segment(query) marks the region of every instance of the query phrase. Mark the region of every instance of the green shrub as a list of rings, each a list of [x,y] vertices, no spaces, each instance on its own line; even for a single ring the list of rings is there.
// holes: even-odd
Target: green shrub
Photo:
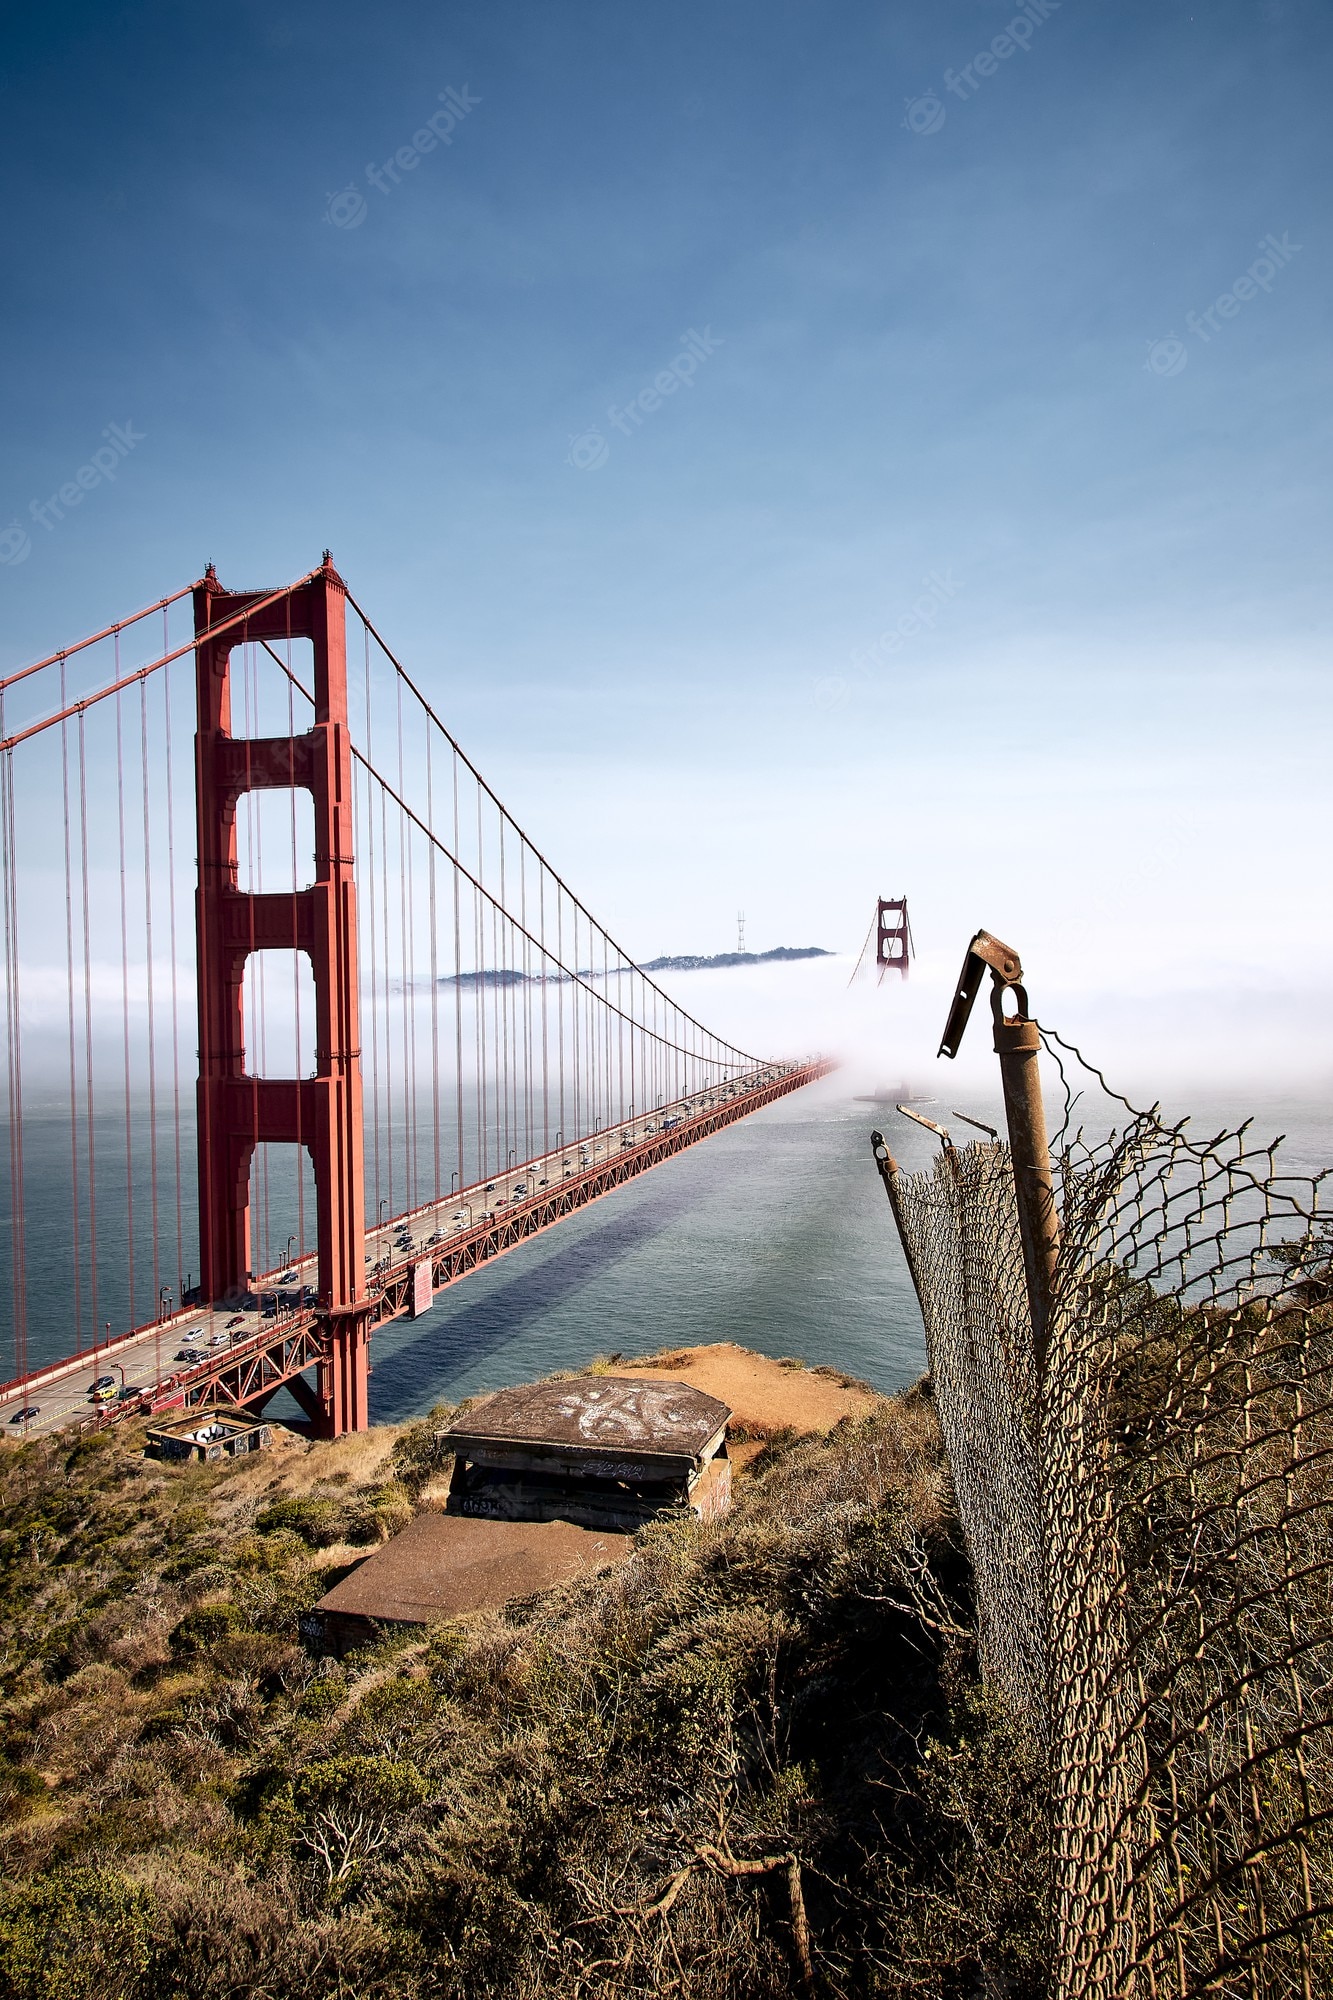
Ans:
[[[264,1509],[256,1516],[255,1527],[261,1535],[283,1530],[295,1534],[310,1548],[330,1547],[343,1540],[347,1509],[344,1502],[316,1496],[282,1499]]]
[[[359,1503],[350,1508],[345,1520],[344,1539],[359,1544],[385,1541],[405,1527],[413,1517],[413,1505],[406,1488],[397,1480],[366,1494]]]
[[[179,1655],[208,1650],[223,1640],[245,1630],[245,1620],[238,1606],[227,1599],[203,1604],[186,1613],[170,1633],[170,1645],[173,1653]]]
[[[147,1995],[156,1913],[151,1896],[112,1872],[84,1866],[67,1866],[35,1879],[9,1884],[0,1894],[0,2000],[130,2000],[130,1996]]]
[[[29,1767],[12,1762],[9,1758],[0,1756],[0,1822],[13,1822],[24,1818],[37,1800],[45,1797],[47,1789],[39,1773]]]

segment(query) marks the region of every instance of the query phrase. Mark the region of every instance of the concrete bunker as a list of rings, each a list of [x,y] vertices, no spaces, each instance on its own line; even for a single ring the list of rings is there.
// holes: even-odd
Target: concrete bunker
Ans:
[[[439,1435],[454,1461],[445,1510],[425,1512],[330,1590],[300,1623],[307,1641],[336,1654],[369,1641],[378,1628],[427,1624],[549,1589],[628,1557],[633,1531],[655,1518],[713,1518],[731,1504],[731,1464],[725,1448],[729,1406],[686,1383],[594,1375],[502,1390],[477,1403]]]
[[[210,1462],[268,1448],[272,1441],[272,1427],[267,1423],[238,1414],[219,1415],[214,1409],[189,1417],[149,1428],[145,1450],[163,1461],[198,1460]]]
[[[629,1533],[664,1514],[712,1519],[731,1504],[731,1467],[726,1448],[726,1427],[732,1411],[721,1401],[687,1384],[604,1375],[532,1384],[496,1392],[454,1420],[441,1439],[455,1454],[447,1508],[450,1513],[502,1521],[567,1521],[584,1527]]]

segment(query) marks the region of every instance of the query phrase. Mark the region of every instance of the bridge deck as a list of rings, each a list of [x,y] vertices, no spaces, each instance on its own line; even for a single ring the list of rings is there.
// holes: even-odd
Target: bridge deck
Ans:
[[[546,1230],[621,1185],[756,1110],[828,1073],[833,1063],[818,1061],[769,1069],[621,1123],[366,1231],[372,1328],[423,1308],[433,1294]],[[30,1372],[26,1379],[0,1385],[0,1437],[15,1440],[73,1423],[104,1425],[130,1415],[185,1409],[254,1407],[286,1385],[304,1405],[311,1395],[301,1377],[322,1359],[326,1345],[319,1305],[291,1304],[314,1277],[314,1258],[308,1257],[257,1282],[251,1303],[191,1309],[138,1328],[99,1348]],[[100,1409],[91,1398],[95,1381],[106,1376],[114,1380],[117,1401]],[[193,1367],[175,1359],[187,1347],[206,1356]],[[17,1413],[34,1405],[38,1416],[14,1422]]]

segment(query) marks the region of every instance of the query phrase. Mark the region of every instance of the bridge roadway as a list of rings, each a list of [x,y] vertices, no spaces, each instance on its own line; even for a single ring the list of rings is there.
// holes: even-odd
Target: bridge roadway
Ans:
[[[413,1311],[426,1294],[423,1266],[429,1261],[431,1294],[546,1229],[640,1173],[833,1069],[832,1062],[817,1060],[800,1064],[770,1065],[542,1155],[365,1231],[372,1328]],[[288,1385],[304,1403],[310,1391],[298,1378],[321,1359],[320,1308],[302,1297],[316,1275],[312,1254],[259,1279],[245,1300],[180,1311],[86,1352],[30,1371],[27,1378],[0,1385],[0,1437],[11,1442],[73,1424],[100,1427],[131,1415],[243,1408]],[[99,1380],[112,1383],[114,1401],[100,1404],[93,1395]],[[193,1363],[178,1358],[188,1352],[204,1357]]]

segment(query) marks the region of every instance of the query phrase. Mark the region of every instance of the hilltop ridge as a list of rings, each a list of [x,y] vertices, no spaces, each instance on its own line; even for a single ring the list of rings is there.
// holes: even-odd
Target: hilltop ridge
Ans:
[[[804,960],[836,954],[821,947],[779,947],[762,953],[730,952],[708,956],[696,955],[664,956],[645,962],[640,969],[646,972],[733,968],[768,963]]]

